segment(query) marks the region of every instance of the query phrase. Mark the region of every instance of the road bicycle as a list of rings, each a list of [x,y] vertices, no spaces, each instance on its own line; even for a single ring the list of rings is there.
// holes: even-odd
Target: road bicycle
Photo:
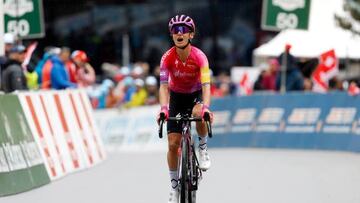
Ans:
[[[198,186],[199,182],[202,178],[202,172],[199,167],[199,163],[196,154],[195,150],[194,139],[191,133],[191,122],[203,121],[203,118],[191,117],[185,114],[174,117],[170,117],[166,120],[171,121],[182,122],[182,135],[181,142],[178,155],[178,177],[180,188],[180,203],[196,203],[196,191],[198,190]],[[211,139],[212,135],[212,131],[210,123],[210,115],[206,112],[204,116],[204,121],[206,124],[208,130],[208,134]],[[159,137],[162,138],[162,131],[163,125],[165,121],[165,114],[160,114],[160,118]]]

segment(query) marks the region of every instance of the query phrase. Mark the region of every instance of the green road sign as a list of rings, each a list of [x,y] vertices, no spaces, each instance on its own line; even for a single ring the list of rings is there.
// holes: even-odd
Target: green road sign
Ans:
[[[4,0],[4,17],[5,33],[9,32],[13,33],[23,39],[32,38],[40,38],[45,36],[44,27],[43,13],[43,9],[42,0]]]
[[[285,29],[301,29],[306,30],[308,29],[310,8],[310,0],[263,0],[262,23],[262,30],[268,30],[277,31]]]

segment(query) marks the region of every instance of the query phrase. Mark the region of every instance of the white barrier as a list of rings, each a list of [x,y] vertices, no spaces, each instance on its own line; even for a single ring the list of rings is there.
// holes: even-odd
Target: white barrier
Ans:
[[[147,106],[124,110],[110,109],[102,110],[97,110],[93,113],[96,120],[103,139],[109,151],[127,150],[136,151],[159,150],[163,151],[167,149],[167,144],[166,127],[164,124],[163,139],[159,139],[158,134],[158,126],[156,123],[156,116],[160,108],[159,106]]]
[[[53,180],[59,178],[69,173],[84,169],[93,166],[106,158],[105,150],[94,122],[90,103],[84,91],[78,90],[67,90],[65,91],[29,92],[19,93],[19,98],[31,130],[38,145],[41,151],[49,176]]]

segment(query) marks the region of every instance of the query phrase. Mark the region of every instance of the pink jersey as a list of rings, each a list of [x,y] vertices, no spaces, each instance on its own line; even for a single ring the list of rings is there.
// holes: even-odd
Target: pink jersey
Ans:
[[[174,46],[166,52],[162,57],[160,67],[160,83],[169,83],[169,87],[172,91],[180,93],[191,93],[200,90],[204,84],[210,84],[210,71],[208,62],[207,58],[203,52],[199,49],[191,45],[191,51],[188,57],[184,63],[179,58],[176,52],[176,48]]]

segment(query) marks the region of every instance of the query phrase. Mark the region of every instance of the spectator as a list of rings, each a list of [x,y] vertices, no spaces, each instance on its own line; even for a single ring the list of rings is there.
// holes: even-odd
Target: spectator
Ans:
[[[51,59],[54,55],[58,55],[61,53],[61,49],[57,47],[49,47],[45,48],[46,52],[44,53],[43,57],[40,62],[39,62],[35,68],[36,73],[37,71],[38,77],[38,81],[41,88],[42,89],[51,89],[51,70],[53,66],[53,63]]]
[[[285,47],[285,51],[279,56],[278,60],[281,65],[283,65],[283,62],[286,61],[286,68],[285,72],[286,76],[286,80],[285,87],[286,91],[292,91],[303,90],[304,88],[304,80],[301,72],[297,66],[296,64],[297,64],[295,57],[290,53],[291,47],[288,43]],[[280,90],[281,86],[281,74],[283,70],[281,69],[280,73],[277,75],[276,88],[278,90]]]
[[[263,90],[271,90],[275,91],[276,89],[276,78],[278,74],[279,66],[279,64],[277,60],[276,59],[272,59],[268,61],[269,67],[263,76],[262,83],[261,87],[262,85]]]
[[[145,105],[151,105],[158,104],[159,102],[159,94],[157,85],[157,81],[155,77],[153,76],[148,76],[145,81],[146,89],[148,95],[145,101]]]
[[[15,42],[15,38],[13,34],[9,33],[5,33],[3,38],[5,46],[5,51],[4,56],[0,56],[0,87],[1,89],[1,84],[2,72],[5,68],[5,64],[7,64],[8,60],[9,50],[11,49]]]
[[[138,78],[138,79],[133,80],[136,87],[134,94],[132,94],[130,101],[126,103],[124,107],[127,108],[131,107],[135,107],[140,106],[145,104],[145,101],[147,97],[147,93],[145,89],[144,88],[144,82],[143,80]]]
[[[3,71],[2,78],[2,85],[1,85],[4,92],[8,93],[12,92],[16,90],[27,90],[26,79],[21,65],[25,59],[25,55],[26,49],[23,45],[16,45],[10,48],[8,54],[8,62],[3,66],[5,67]]]
[[[124,103],[126,103],[130,101],[132,97],[132,96],[136,91],[136,89],[134,85],[134,79],[130,76],[126,76],[128,77],[125,77],[121,84],[124,95],[121,102]]]
[[[81,50],[77,50],[72,52],[71,57],[71,61],[67,62],[66,67],[68,71],[70,77],[70,81],[74,83],[77,83],[79,87],[87,87],[94,84],[96,78],[94,69],[88,62],[89,60],[85,52]]]
[[[308,78],[304,78],[304,91],[312,91],[313,87],[313,85],[312,80]]]
[[[257,80],[255,81],[253,89],[256,90],[264,90],[263,83],[264,83],[264,79],[266,72],[265,70],[262,70],[258,76]]]
[[[70,55],[70,49],[65,47],[61,49],[61,52],[59,56],[52,56],[51,59],[53,65],[51,69],[51,87],[54,89],[76,88],[78,86],[70,81],[68,73],[66,69],[65,64],[69,59]]]
[[[344,90],[343,85],[343,81],[339,79],[339,78],[335,76],[334,78],[333,76],[333,78],[329,80],[329,91],[342,91]]]
[[[35,70],[38,76],[38,82],[40,86],[44,89],[48,89],[51,87],[50,82],[50,73],[52,65],[51,58],[54,55],[59,55],[61,51],[61,49],[57,47],[46,47],[44,51],[46,51],[45,52],[42,58],[37,64],[35,68]],[[48,81],[48,85],[45,81],[45,85],[43,82],[43,76],[46,75],[45,77],[47,77],[46,80]],[[45,71],[45,75],[44,73]]]
[[[135,65],[131,73],[131,76],[135,79],[139,79],[137,78],[141,79],[144,78],[144,73],[145,75],[143,67],[139,65]]]

